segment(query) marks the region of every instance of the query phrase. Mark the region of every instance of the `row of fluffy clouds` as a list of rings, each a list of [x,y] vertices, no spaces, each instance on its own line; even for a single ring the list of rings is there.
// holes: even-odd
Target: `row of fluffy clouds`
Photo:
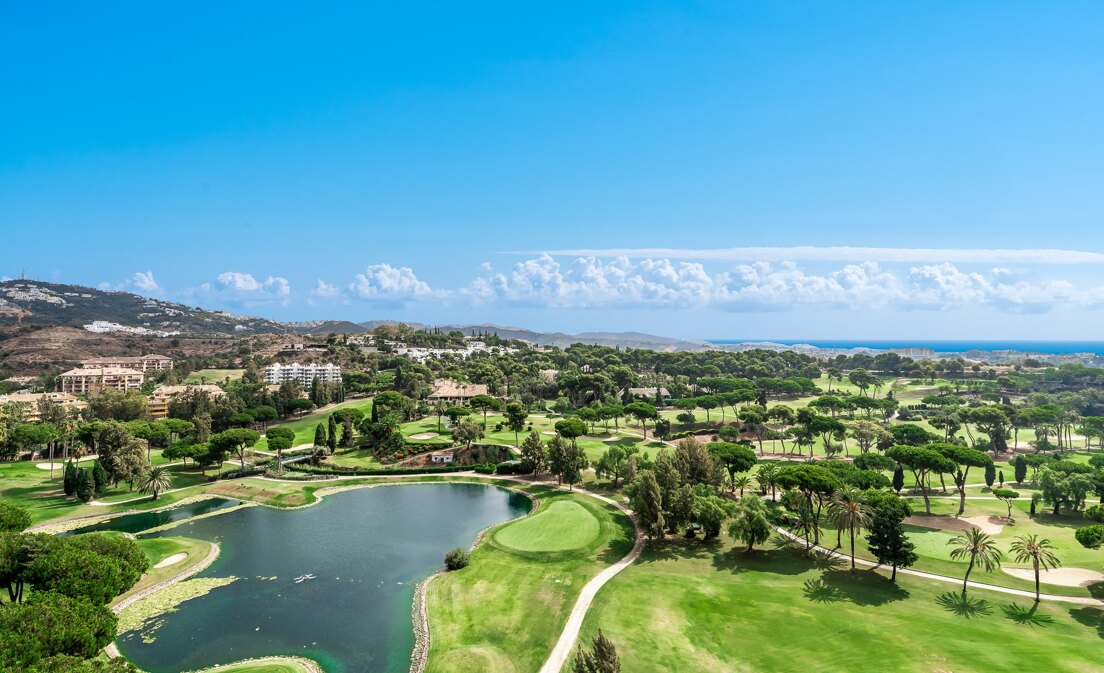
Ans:
[[[1062,305],[1096,309],[1104,306],[1104,287],[1080,288],[1065,280],[1036,280],[999,267],[982,272],[966,271],[949,262],[890,269],[872,261],[848,264],[827,272],[810,272],[791,262],[761,262],[741,264],[719,272],[709,272],[702,263],[661,258],[631,259],[625,256],[608,259],[587,255],[565,262],[544,253],[516,264],[507,272],[496,272],[488,265],[466,285],[452,288],[436,288],[418,277],[414,269],[382,263],[372,265],[348,282],[340,285],[320,279],[306,295],[311,302],[362,302],[396,306],[417,302],[461,302],[473,305],[492,304],[577,309],[670,307],[675,308],[712,308],[736,311],[782,310],[797,306],[934,309],[939,310],[987,306],[1010,312],[1040,313]],[[290,302],[295,295],[284,277],[266,276],[263,281],[249,273],[229,271],[184,294],[193,299],[217,299],[249,305]],[[162,292],[151,272],[139,272],[122,286],[147,293]]]

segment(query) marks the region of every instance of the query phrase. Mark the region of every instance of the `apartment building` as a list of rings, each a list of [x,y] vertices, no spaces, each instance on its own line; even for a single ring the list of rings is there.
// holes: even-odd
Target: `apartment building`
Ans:
[[[167,417],[169,404],[175,396],[192,391],[203,391],[212,399],[225,396],[225,391],[217,385],[209,384],[189,384],[187,385],[175,385],[161,386],[148,396],[147,409],[150,415],[155,419]]]
[[[47,399],[61,406],[67,410],[79,410],[87,408],[88,404],[71,393],[59,392],[47,392],[45,393],[13,393],[5,395],[0,395],[0,405],[9,404],[17,404],[21,412],[21,420],[25,422],[35,422],[40,420],[39,407],[39,400]]]
[[[154,354],[149,354],[140,356],[130,357],[121,356],[117,357],[105,357],[88,359],[80,362],[80,368],[124,368],[145,371],[161,371],[173,368],[173,361],[171,357]]]
[[[58,376],[58,391],[77,394],[91,394],[107,389],[122,391],[138,390],[142,387],[144,380],[144,375],[142,371],[131,368],[118,367],[76,368]]]
[[[264,367],[264,374],[266,382],[273,384],[278,384],[294,380],[304,387],[309,387],[316,378],[324,383],[341,382],[341,367],[333,364],[320,364],[312,363],[308,364],[294,363],[287,364],[275,363]]]

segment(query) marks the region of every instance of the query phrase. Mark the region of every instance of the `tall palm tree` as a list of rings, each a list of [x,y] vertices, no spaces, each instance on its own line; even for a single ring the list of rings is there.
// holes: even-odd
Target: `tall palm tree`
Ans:
[[[778,466],[773,462],[766,462],[760,464],[756,477],[758,484],[764,493],[769,489],[771,494],[771,500],[775,502],[775,491],[777,484],[777,476]]]
[[[744,493],[744,489],[751,485],[751,478],[745,475],[737,476],[733,481],[733,489],[739,488],[740,494],[741,499]]]
[[[1022,563],[1031,562],[1034,570],[1036,602],[1040,602],[1040,571],[1060,567],[1061,563],[1053,552],[1054,548],[1048,539],[1039,539],[1036,534],[1017,536],[1009,548],[1017,562]]]
[[[991,572],[1000,567],[1002,555],[996,546],[996,542],[988,535],[975,528],[971,528],[968,532],[961,533],[947,543],[955,548],[950,551],[950,558],[957,560],[969,557],[969,564],[964,577],[962,592],[966,594],[969,575],[977,563],[987,572]]]
[[[173,486],[173,476],[167,467],[163,466],[151,468],[142,478],[139,484],[139,491],[144,494],[152,494],[152,500],[158,499],[160,493],[167,490]]]
[[[850,544],[851,572],[855,571],[855,541],[856,533],[863,528],[869,526],[871,519],[866,497],[859,489],[852,487],[848,487],[835,490],[829,506],[828,514],[838,531],[847,530],[849,534]]]
[[[443,400],[438,400],[435,404],[433,409],[437,417],[437,432],[440,433],[441,431],[441,419],[444,414],[448,408],[446,404]]]

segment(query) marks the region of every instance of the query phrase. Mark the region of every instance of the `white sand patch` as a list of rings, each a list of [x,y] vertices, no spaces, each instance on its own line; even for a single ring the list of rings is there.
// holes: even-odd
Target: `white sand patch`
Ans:
[[[438,433],[434,432],[424,432],[411,435],[410,438],[414,440],[424,440],[433,438],[438,436]]]
[[[963,517],[962,520],[966,521],[976,527],[984,533],[992,535],[999,534],[1003,529],[1006,522],[1001,518],[993,516],[974,516],[970,517]]]
[[[1104,574],[1093,570],[1073,567],[1040,571],[1040,583],[1062,586],[1087,586],[1104,580]],[[1030,568],[1014,568],[1001,566],[1002,571],[1015,577],[1034,582],[1034,571]]]
[[[47,461],[45,462],[39,462],[35,464],[37,468],[45,470],[56,469],[60,469],[64,468],[65,462],[56,462],[52,463]],[[86,456],[78,459],[76,462],[81,462],[95,460],[97,456]]]
[[[558,434],[554,431],[544,431],[540,434],[547,435],[555,435]]]
[[[170,556],[157,563],[153,568],[162,568],[177,564],[186,559],[189,555],[185,552],[180,552]]]

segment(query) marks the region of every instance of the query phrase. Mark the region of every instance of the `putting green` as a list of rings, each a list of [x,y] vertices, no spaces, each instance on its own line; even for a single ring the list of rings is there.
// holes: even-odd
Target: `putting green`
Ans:
[[[510,549],[526,552],[559,552],[585,547],[597,539],[600,533],[600,524],[596,517],[584,506],[572,500],[557,500],[544,507],[536,514],[506,526],[495,533],[494,539],[499,544]]]

